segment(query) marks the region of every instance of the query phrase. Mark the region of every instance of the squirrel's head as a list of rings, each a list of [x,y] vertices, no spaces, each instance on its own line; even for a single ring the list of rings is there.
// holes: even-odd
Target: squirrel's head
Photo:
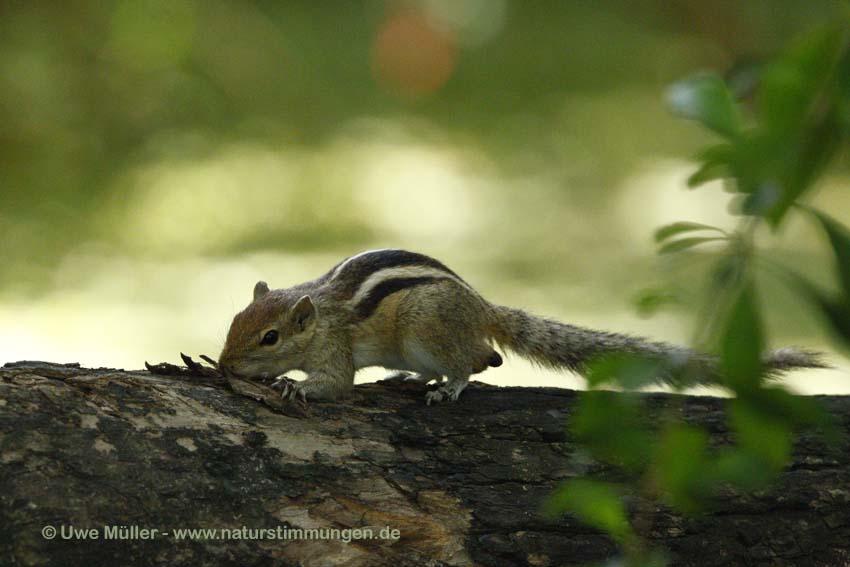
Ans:
[[[219,366],[226,373],[249,377],[273,377],[301,366],[307,349],[314,335],[318,316],[316,308],[310,296],[304,295],[296,298],[283,290],[270,291],[266,283],[261,281],[255,284],[252,303],[234,317],[228,332],[224,348],[219,358]]]

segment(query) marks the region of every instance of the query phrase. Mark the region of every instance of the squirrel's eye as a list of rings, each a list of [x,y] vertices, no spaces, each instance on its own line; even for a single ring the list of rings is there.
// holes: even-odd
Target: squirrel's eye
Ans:
[[[278,331],[274,330],[270,330],[264,335],[260,343],[262,345],[274,345],[277,341],[279,336]]]

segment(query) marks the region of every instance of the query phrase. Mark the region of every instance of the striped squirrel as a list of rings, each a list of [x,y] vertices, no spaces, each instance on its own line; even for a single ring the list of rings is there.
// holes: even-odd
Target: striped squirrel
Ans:
[[[716,380],[712,357],[681,347],[616,333],[591,330],[532,315],[522,310],[496,305],[485,300],[468,283],[442,263],[426,255],[395,249],[367,251],[343,260],[320,278],[285,289],[270,290],[263,280],[255,285],[252,303],[233,318],[218,365],[227,374],[261,378],[279,377],[276,385],[288,399],[337,399],[352,389],[356,370],[374,365],[401,371],[393,375],[424,383],[435,381],[439,387],[426,395],[427,403],[457,399],[468,383],[470,375],[501,364],[503,358],[493,349],[495,344],[545,366],[581,372],[591,358],[610,353],[628,353],[697,364],[710,381]],[[764,365],[777,373],[791,368],[824,366],[813,353],[786,348],[767,354]],[[309,377],[297,383],[282,375],[295,368],[305,371]]]

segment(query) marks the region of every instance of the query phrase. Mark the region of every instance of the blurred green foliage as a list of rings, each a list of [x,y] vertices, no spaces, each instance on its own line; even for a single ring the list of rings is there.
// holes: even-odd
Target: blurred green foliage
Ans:
[[[567,203],[591,211],[604,208],[619,179],[636,161],[649,154],[675,155],[703,141],[702,134],[678,128],[655,109],[651,92],[693,66],[715,65],[769,53],[786,32],[810,25],[830,10],[830,0],[808,2],[803,10],[793,0],[761,0],[745,3],[665,2],[657,0],[588,2],[430,1],[402,3],[375,0],[329,4],[308,1],[144,0],[25,2],[13,0],[0,5],[0,225],[2,275],[36,287],[47,279],[38,266],[50,267],[82,243],[96,241],[121,247],[121,213],[150,214],[136,207],[128,174],[146,163],[171,165],[212,155],[234,141],[276,148],[321,147],[351,132],[362,118],[381,119],[405,125],[423,139],[461,141],[495,156],[503,177],[525,175],[565,164],[559,196],[554,189],[542,197],[558,209]],[[402,96],[374,75],[373,50],[387,24],[401,8],[445,12],[454,25],[452,74],[439,90],[418,99]],[[228,252],[286,245],[335,249],[351,240],[367,245],[374,237],[366,226],[341,222],[307,223],[300,231],[255,231]],[[298,199],[308,199],[323,188],[318,180],[312,182]],[[119,217],[117,223],[101,222],[107,216]],[[533,254],[522,242],[517,248]]]
[[[555,492],[547,503],[547,510],[554,514],[564,509],[569,509],[580,519],[586,523],[611,535],[614,540],[621,544],[625,543],[634,536],[630,525],[620,501],[622,491],[612,485],[605,483],[579,479],[566,483],[562,488]]]
[[[652,440],[652,436],[648,428],[643,408],[635,398],[608,391],[589,391],[583,395],[581,403],[571,419],[571,430],[578,441],[591,448],[594,455],[629,471],[640,471],[646,464]],[[627,380],[631,375],[627,372],[621,375]]]
[[[682,221],[658,229],[654,235],[661,254],[686,251],[709,243],[723,243],[724,247],[709,277],[707,305],[697,331],[695,348],[716,354],[725,388],[734,396],[728,406],[728,420],[735,444],[710,448],[707,431],[681,422],[678,407],[672,408],[655,433],[639,422],[644,410],[633,395],[592,390],[583,396],[571,424],[572,433],[594,456],[619,468],[631,483],[620,491],[659,501],[682,513],[697,513],[709,506],[711,493],[723,484],[746,490],[766,487],[789,462],[796,433],[805,428],[817,428],[834,444],[837,433],[830,419],[811,398],[799,397],[771,383],[762,359],[769,343],[763,320],[759,283],[764,263],[823,315],[823,326],[845,349],[850,346],[850,231],[828,215],[805,204],[818,179],[843,148],[850,128],[850,13],[843,13],[835,22],[806,36],[761,69],[754,104],[748,107],[739,103],[720,76],[702,73],[676,84],[667,92],[672,111],[702,124],[725,139],[700,153],[701,166],[688,182],[694,188],[719,177],[733,196],[733,212],[739,219],[738,229],[730,233],[704,224]],[[808,216],[821,225],[835,261],[836,292],[825,292],[803,275],[761,253],[755,242],[759,229],[775,231],[791,213]],[[645,535],[627,526],[640,523],[639,514],[630,520],[621,499],[604,482],[585,479],[571,481],[551,498],[548,510],[568,510],[585,522],[609,533],[623,548],[627,565],[647,565]],[[644,385],[676,363],[619,356],[597,360],[589,374],[590,387],[615,386],[628,389]],[[640,310],[664,304],[658,293],[649,293],[637,302]],[[680,388],[688,384],[687,374],[673,384]]]

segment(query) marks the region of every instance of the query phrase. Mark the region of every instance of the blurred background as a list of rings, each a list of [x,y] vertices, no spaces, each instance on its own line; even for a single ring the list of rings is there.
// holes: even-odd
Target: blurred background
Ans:
[[[0,362],[29,359],[140,369],[145,360],[179,362],[178,353],[218,355],[232,315],[248,303],[258,278],[282,288],[318,276],[342,258],[368,248],[404,247],[440,258],[492,301],[526,308],[573,323],[687,343],[694,336],[694,319],[686,298],[695,294],[713,255],[698,251],[681,259],[656,257],[651,231],[662,224],[684,219],[733,227],[720,184],[688,192],[684,181],[695,166],[689,160],[711,135],[667,113],[663,95],[668,84],[699,69],[733,70],[772,55],[791,38],[830,18],[837,3],[817,0],[613,1],[424,0],[419,2],[362,2],[174,0],[27,2],[8,0],[0,8]],[[824,349],[838,369],[797,373],[787,381],[799,393],[850,393],[849,364],[833,352],[812,314],[768,274],[761,279],[771,342]],[[776,235],[764,235],[763,245],[774,258],[825,282],[833,268],[816,228],[795,217]],[[582,380],[533,368],[515,358],[478,377],[494,384],[581,386]],[[634,300],[641,290],[672,280],[686,303],[646,319],[639,316]],[[850,197],[841,172],[828,176],[815,196],[817,205],[850,224]],[[360,381],[378,378],[386,372],[372,369],[359,375]]]

